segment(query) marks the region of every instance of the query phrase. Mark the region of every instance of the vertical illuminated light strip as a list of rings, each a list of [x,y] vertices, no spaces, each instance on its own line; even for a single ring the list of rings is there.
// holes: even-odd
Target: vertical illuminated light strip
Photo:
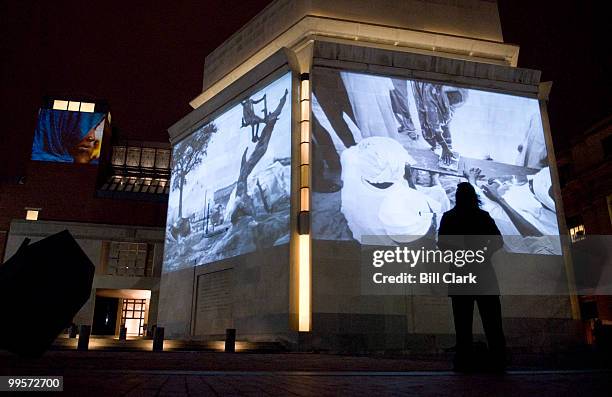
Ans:
[[[299,235],[299,301],[298,330],[301,332],[309,332],[311,329],[311,277],[310,254],[310,235]]]
[[[301,332],[309,332],[311,329],[311,270],[310,247],[310,149],[310,83],[308,73],[300,74],[300,173],[300,209],[298,225],[299,233],[299,242],[298,275],[299,279],[298,286],[299,290],[298,305],[298,330]]]

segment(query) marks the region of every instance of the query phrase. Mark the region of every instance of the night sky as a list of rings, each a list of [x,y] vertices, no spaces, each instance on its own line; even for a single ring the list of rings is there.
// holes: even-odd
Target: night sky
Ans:
[[[24,174],[29,157],[37,110],[44,96],[89,97],[106,99],[110,103],[113,123],[121,137],[138,140],[167,141],[167,128],[191,110],[187,103],[201,92],[204,57],[265,7],[270,0],[142,1],[131,0],[87,2],[57,0],[53,1],[1,0],[0,5],[0,113],[3,119],[0,129],[0,176],[9,177]],[[499,7],[505,42],[520,44],[519,67],[543,70],[542,81],[554,80],[549,106],[553,135],[557,149],[566,146],[569,138],[610,114],[610,61],[606,14],[598,1],[577,1],[573,2],[500,0]]]

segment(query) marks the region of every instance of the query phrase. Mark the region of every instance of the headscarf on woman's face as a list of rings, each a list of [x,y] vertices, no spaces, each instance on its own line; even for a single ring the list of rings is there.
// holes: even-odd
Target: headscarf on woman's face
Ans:
[[[38,124],[35,133],[32,151],[32,160],[63,162],[75,162],[69,151],[81,141],[88,134],[90,130],[98,125],[104,117],[104,113],[88,113],[82,112],[60,111],[49,109],[40,109]]]

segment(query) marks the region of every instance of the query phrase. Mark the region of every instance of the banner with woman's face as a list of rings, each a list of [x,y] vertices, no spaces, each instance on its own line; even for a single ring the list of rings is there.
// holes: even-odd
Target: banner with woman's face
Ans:
[[[43,108],[39,112],[38,121],[33,142],[31,159],[39,161],[91,164],[97,164],[99,159],[106,117],[106,113],[94,113],[47,109]]]

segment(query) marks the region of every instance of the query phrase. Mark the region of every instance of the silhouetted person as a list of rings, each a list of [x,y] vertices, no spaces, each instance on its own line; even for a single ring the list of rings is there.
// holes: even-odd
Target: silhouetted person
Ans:
[[[494,221],[486,211],[480,209],[480,201],[472,185],[464,181],[457,186],[455,207],[444,214],[441,220],[438,245],[441,250],[485,250],[484,262],[467,264],[461,267],[451,265],[452,271],[459,275],[474,273],[477,277],[477,285],[453,285],[449,287],[456,333],[456,343],[455,370],[466,371],[480,368],[497,371],[503,370],[505,366],[505,339],[502,327],[501,307],[499,297],[499,287],[490,259],[493,253],[503,246],[501,234]],[[481,359],[475,355],[473,350],[472,329],[474,302],[477,303],[485,333],[487,338],[491,362],[475,362]]]

